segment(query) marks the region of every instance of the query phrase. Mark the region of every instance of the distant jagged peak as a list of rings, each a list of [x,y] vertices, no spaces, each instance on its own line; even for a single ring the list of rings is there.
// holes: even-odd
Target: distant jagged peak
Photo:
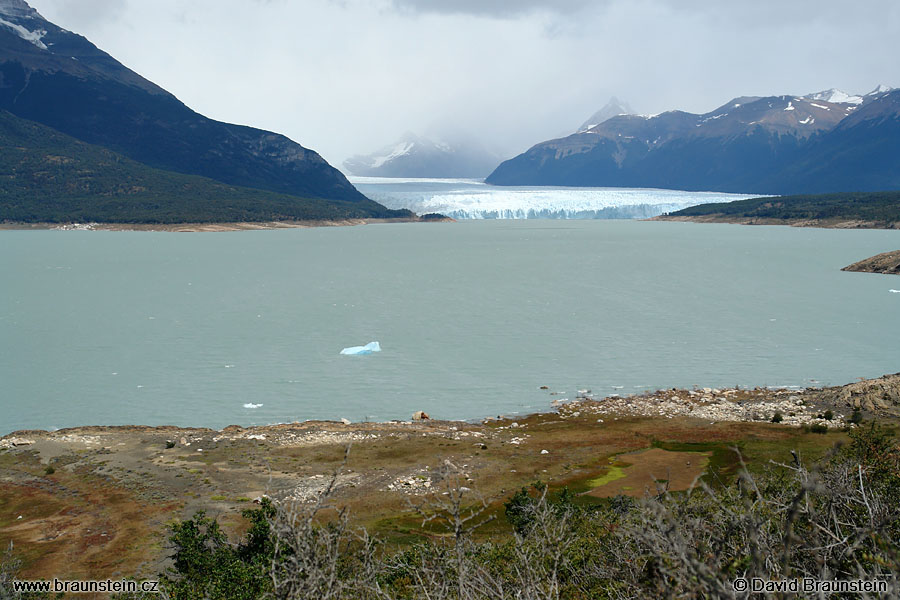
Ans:
[[[627,103],[621,101],[613,95],[606,105],[595,113],[578,128],[577,133],[582,133],[587,131],[613,117],[620,115],[631,115],[635,113]]]
[[[24,0],[0,0],[0,15],[18,18],[38,18],[43,20],[42,16]]]
[[[808,100],[816,100],[833,103],[842,104],[852,104],[857,105],[862,103],[864,99],[862,96],[848,94],[841,90],[834,88],[806,95],[802,97]]]
[[[864,95],[867,97],[873,96],[893,91],[895,88],[882,84],[879,84],[876,88]]]

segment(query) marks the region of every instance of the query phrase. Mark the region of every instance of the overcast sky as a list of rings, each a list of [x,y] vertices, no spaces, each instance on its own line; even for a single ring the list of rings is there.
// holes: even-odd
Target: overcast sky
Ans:
[[[704,113],[739,95],[801,94],[833,87],[864,94],[880,83],[900,87],[900,2],[893,0],[455,0],[29,0],[44,17],[87,38],[132,69],[173,93],[192,108],[212,118],[274,130],[316,150],[337,167],[349,155],[369,152],[394,141],[405,132],[469,132],[507,156],[522,151],[541,140],[572,132],[614,94],[643,114],[678,109]]]

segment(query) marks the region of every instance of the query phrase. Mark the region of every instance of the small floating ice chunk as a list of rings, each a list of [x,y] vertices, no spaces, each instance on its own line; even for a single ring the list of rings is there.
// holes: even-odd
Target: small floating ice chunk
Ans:
[[[900,290],[894,289],[890,289],[889,292],[892,293],[900,293]]]
[[[374,341],[362,346],[348,347],[341,350],[340,355],[366,355],[382,351],[378,341]]]
[[[254,403],[246,403],[242,405],[244,406],[242,407],[249,409],[254,409],[262,407],[264,405],[261,403],[256,404]]]

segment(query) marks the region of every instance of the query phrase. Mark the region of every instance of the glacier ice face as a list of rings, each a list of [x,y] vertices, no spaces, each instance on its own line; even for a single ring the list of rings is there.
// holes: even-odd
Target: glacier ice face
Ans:
[[[351,181],[366,195],[390,208],[407,208],[419,214],[438,213],[458,219],[644,219],[699,204],[714,202],[727,202],[756,196],[750,195],[653,189],[605,188],[509,187],[488,186],[476,180],[363,178],[351,177]]]
[[[378,341],[374,341],[362,346],[348,347],[341,350],[340,355],[366,355],[382,351]]]

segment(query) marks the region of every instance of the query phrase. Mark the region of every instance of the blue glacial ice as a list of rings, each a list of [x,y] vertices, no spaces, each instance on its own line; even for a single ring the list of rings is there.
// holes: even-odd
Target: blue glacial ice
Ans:
[[[340,355],[366,355],[382,351],[378,341],[374,341],[362,346],[347,347],[341,350]]]
[[[702,203],[725,202],[754,197],[749,195],[655,189],[607,188],[503,187],[490,186],[474,180],[413,180],[382,178],[351,178],[367,196],[390,208],[407,208],[417,213],[437,212],[457,219],[643,219]]]

